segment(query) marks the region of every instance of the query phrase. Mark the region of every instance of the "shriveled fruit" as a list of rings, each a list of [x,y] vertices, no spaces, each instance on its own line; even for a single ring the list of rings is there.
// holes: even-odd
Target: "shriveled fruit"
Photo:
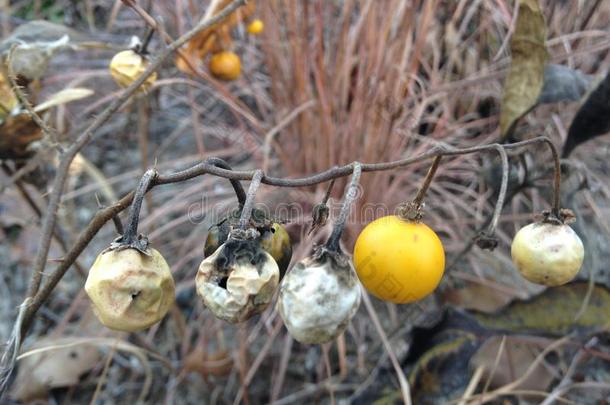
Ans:
[[[230,81],[237,79],[240,75],[241,71],[241,62],[239,56],[233,52],[227,51],[223,51],[214,54],[210,57],[209,68],[213,76],[221,80]]]
[[[93,304],[94,312],[102,324],[112,329],[124,331],[135,331],[144,329],[161,320],[165,315],[175,300],[175,284],[167,262],[157,250],[149,247],[145,253],[133,248],[118,249],[105,251],[99,255],[90,270],[85,285],[85,289]]]
[[[15,95],[12,90],[9,82],[1,72],[0,75],[0,124],[4,121],[5,117],[11,114],[18,105],[18,101]]]
[[[511,250],[511,254],[513,262],[522,276],[532,282],[549,286],[557,286],[567,283],[575,277],[581,268],[584,258],[584,247],[582,241],[569,225],[542,221],[530,224],[520,229],[513,239]]]
[[[111,75],[116,83],[122,87],[127,87],[130,85],[142,75],[149,65],[148,59],[132,50],[127,50],[117,53],[111,60],[109,68]],[[145,82],[141,85],[140,89],[144,91],[148,90],[158,78],[156,72],[154,72],[146,78]]]
[[[274,222],[272,218],[268,218],[262,210],[254,209],[252,212],[251,225],[257,229],[260,234],[259,240],[262,248],[272,255],[278,266],[280,271],[280,280],[284,275],[292,258],[292,246],[290,237],[284,226],[280,223]],[[204,248],[204,256],[207,257],[214,253],[228,238],[231,228],[238,225],[241,210],[237,209],[228,214],[229,215],[209,229]]]
[[[386,216],[369,223],[363,230],[357,239],[354,249],[354,262],[356,271],[360,280],[367,290],[380,299],[396,303],[408,303],[421,299],[431,293],[438,285],[444,272],[445,260],[443,245],[436,233],[426,225],[420,222],[404,220],[396,216]]]
[[[261,248],[258,240],[230,238],[212,254],[201,262],[196,278],[196,288],[206,307],[217,317],[232,323],[242,322],[263,311],[268,306],[279,283],[279,269],[273,257]]]
[[[278,304],[278,309],[291,336],[301,343],[318,344],[329,342],[341,334],[357,311],[361,300],[361,292],[356,274],[349,258],[341,253],[329,251],[325,248],[321,248],[311,256],[296,264],[283,280],[280,289]]]
[[[259,19],[254,19],[247,27],[247,32],[253,35],[255,35],[261,33],[264,29],[264,23]]]

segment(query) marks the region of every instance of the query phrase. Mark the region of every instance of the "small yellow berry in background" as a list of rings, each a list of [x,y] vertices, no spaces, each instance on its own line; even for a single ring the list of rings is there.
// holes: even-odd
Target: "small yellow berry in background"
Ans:
[[[215,78],[227,81],[231,81],[236,79],[240,76],[241,70],[241,64],[239,56],[233,52],[227,51],[223,51],[214,54],[210,59],[209,66],[210,71]]]
[[[249,34],[256,35],[260,33],[264,30],[264,23],[259,19],[254,19],[247,27],[247,31]]]
[[[149,62],[146,58],[132,50],[126,50],[118,53],[111,60],[109,68],[111,75],[116,83],[122,87],[127,87],[133,83],[146,69],[149,65]],[[142,91],[147,91],[157,79],[157,75],[155,71],[145,81],[140,88]]]

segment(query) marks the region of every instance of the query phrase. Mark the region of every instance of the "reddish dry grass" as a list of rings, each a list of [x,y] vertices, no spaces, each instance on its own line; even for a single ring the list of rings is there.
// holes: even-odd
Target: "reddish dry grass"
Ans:
[[[259,38],[243,37],[243,27],[238,28],[236,47],[243,60],[243,78],[231,84],[180,76],[174,67],[168,65],[150,98],[149,117],[141,117],[133,105],[111,124],[89,158],[107,174],[106,183],[120,193],[132,187],[144,161],[169,170],[212,155],[229,158],[238,167],[264,167],[274,175],[301,176],[353,161],[376,162],[396,159],[419,153],[441,143],[463,147],[498,141],[498,117],[502,80],[509,62],[507,37],[512,27],[513,3],[508,1],[372,0],[334,2],[321,0],[300,2],[274,0],[257,4],[266,29]],[[313,398],[348,397],[373,383],[384,350],[367,314],[362,309],[343,339],[321,351],[294,343],[286,336],[274,307],[241,329],[213,319],[194,296],[190,311],[174,310],[168,320],[135,337],[137,344],[165,356],[176,369],[158,369],[150,398],[163,398],[170,403],[211,396],[224,403],[239,398],[252,403],[282,399],[279,403],[310,402]],[[204,194],[205,210],[234,201],[226,183],[212,177],[154,191],[141,228],[171,263],[180,294],[190,291],[210,218],[194,225],[188,209],[200,212]],[[450,259],[460,250],[494,208],[491,192],[480,174],[488,157],[465,156],[444,160],[427,197],[426,221],[442,235]],[[564,2],[548,0],[543,1],[548,27],[548,46],[552,60],[596,75],[610,63],[606,30],[610,12],[598,2]],[[524,223],[532,211],[549,206],[543,195],[532,192],[517,198],[506,208],[498,234],[502,245],[494,254],[474,250],[454,268],[445,283],[476,282],[515,296],[524,296],[525,286],[513,273],[507,248],[517,225]],[[365,225],[363,207],[380,204],[390,213],[398,203],[413,198],[430,162],[424,162],[397,172],[369,173],[362,176],[362,194],[343,242],[349,252],[359,230]],[[57,128],[67,128],[77,115],[97,110],[113,96],[104,65],[111,53],[96,52],[95,69],[79,64],[68,74],[57,71],[44,82],[52,89],[64,86],[68,77],[86,81],[99,89],[95,106],[59,109],[54,121]],[[307,255],[313,244],[322,242],[330,227],[306,238],[309,210],[324,194],[325,184],[315,188],[278,192],[264,187],[258,199],[272,206],[293,201],[304,207],[304,215],[288,225],[295,240],[295,261]],[[59,317],[58,325],[38,328],[38,333],[73,334],[101,333],[89,315],[80,321],[68,322],[74,314],[89,313],[83,295],[73,298],[82,280],[67,279],[72,291],[58,293],[48,310]],[[523,120],[521,133],[550,136],[560,146],[577,105],[542,107]],[[399,307],[374,303],[385,329],[399,336],[437,307],[433,299],[419,305]],[[154,1],[153,12],[163,16],[167,31],[176,36],[206,10],[194,1]],[[136,398],[141,388],[139,372],[123,359],[112,363],[106,388],[98,398]],[[101,186],[80,180],[66,193],[64,224],[75,235],[80,221],[72,217],[70,208],[85,204],[94,211],[93,193]],[[114,169],[94,154],[135,144],[140,133],[140,157],[126,168]],[[129,27],[142,26],[133,13],[123,9],[106,25],[123,39]],[[181,367],[193,352],[198,356],[204,381]],[[113,236],[109,228],[83,259],[84,264]],[[604,167],[598,152],[590,170],[598,174]],[[346,181],[338,181],[332,196],[339,200]],[[99,365],[87,379],[96,382],[103,368]],[[595,154],[595,147],[583,146],[581,154]],[[91,393],[86,387],[79,395],[88,398]]]

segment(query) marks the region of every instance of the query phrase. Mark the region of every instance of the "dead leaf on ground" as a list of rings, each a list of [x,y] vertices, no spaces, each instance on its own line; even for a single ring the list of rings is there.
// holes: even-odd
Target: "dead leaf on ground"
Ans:
[[[233,359],[227,350],[220,350],[213,352],[207,352],[203,347],[198,346],[184,358],[184,369],[189,372],[198,372],[207,382],[207,378],[211,375],[216,376],[227,376],[233,367]]]
[[[591,83],[591,78],[583,73],[579,70],[572,69],[566,66],[554,64],[546,64],[544,71],[544,83],[541,94],[538,99],[538,103],[542,104],[559,102],[563,101],[574,102],[580,100],[587,91]]]
[[[471,283],[464,287],[447,290],[443,296],[444,300],[449,303],[460,307],[466,309],[476,310],[485,313],[491,313],[496,311],[503,307],[516,297],[505,292],[480,284]]]
[[[7,116],[5,120],[0,126],[0,159],[25,159],[31,157],[34,153],[27,147],[33,142],[42,139],[43,135],[41,128],[36,124],[28,113],[22,113],[14,116]]]
[[[576,147],[582,143],[604,134],[610,132],[610,69],[605,77],[592,92],[578,111],[569,129],[567,138],[563,149],[562,156],[567,157]]]
[[[470,364],[472,370],[482,366],[484,370],[482,381],[487,381],[491,376],[490,388],[495,389],[510,383],[522,376],[542,351],[551,344],[553,340],[542,338],[530,339],[526,337],[512,336],[505,337],[504,346],[495,369],[493,368],[501,348],[502,336],[493,336],[486,340],[471,359]],[[523,390],[530,390],[545,391],[555,376],[550,371],[543,363],[539,363],[527,379],[517,387]]]
[[[538,0],[519,0],[519,6],[516,27],[511,40],[511,66],[504,87],[500,118],[501,137],[506,138],[512,134],[519,119],[534,107],[543,88],[544,76],[544,67],[548,56],[545,45],[546,33],[545,21]]]
[[[540,294],[528,300],[513,302],[500,311],[493,314],[478,313],[474,315],[480,325],[488,329],[522,333],[538,332],[557,336],[561,336],[573,331],[583,334],[592,333],[610,327],[610,291],[601,285],[596,285],[593,289],[588,305],[579,318],[576,317],[587,294],[588,286],[587,282],[575,282],[563,286],[547,289]]]
[[[14,398],[24,401],[45,397],[50,389],[62,387],[67,387],[77,384],[81,375],[95,367],[101,359],[100,352],[94,344],[77,344],[66,347],[64,346],[79,342],[82,338],[65,337],[42,339],[28,350],[43,348],[52,348],[50,349],[35,353],[20,360],[18,364],[19,369],[12,394]]]

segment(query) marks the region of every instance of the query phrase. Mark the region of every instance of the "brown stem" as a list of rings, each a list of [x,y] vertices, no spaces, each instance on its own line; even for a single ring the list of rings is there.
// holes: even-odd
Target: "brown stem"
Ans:
[[[50,274],[47,281],[33,299],[25,315],[22,329],[24,337],[28,330],[35,314],[40,307],[48,298],[67,271],[105,223],[127,208],[133,200],[133,192],[124,196],[116,203],[99,211],[85,229],[79,236],[71,250],[65,255],[62,261]],[[159,174],[151,184],[151,189],[155,186],[185,181],[206,174],[212,174],[223,178],[237,180],[251,180],[255,175],[262,176],[261,183],[284,187],[300,187],[313,185],[348,175],[352,173],[354,168],[352,164],[331,169],[312,176],[293,179],[286,179],[266,176],[259,171],[231,171],[203,162],[185,170],[167,175]],[[498,148],[499,144],[483,145],[470,148],[445,150],[441,147],[417,156],[395,161],[371,164],[361,164],[362,171],[383,171],[405,166],[437,156],[455,156],[479,152]],[[549,139],[545,137],[537,137],[532,139],[501,146],[505,149],[514,149],[541,142],[550,143]],[[559,193],[557,182],[555,192]]]
[[[201,31],[221,21],[240,6],[245,4],[245,0],[234,0],[219,13],[208,19],[200,21],[194,28],[164,48],[158,57],[153,60],[142,74],[129,86],[99,115],[93,121],[76,139],[74,143],[60,156],[60,164],[53,182],[52,190],[42,223],[41,236],[33,266],[32,277],[28,289],[27,296],[33,298],[38,291],[42,280],[43,271],[47,261],[51,240],[64,185],[67,178],[70,164],[79,151],[93,139],[95,133],[114,113],[118,111],[129,98],[133,95],[152,73],[159,69],[166,58]]]
[[[437,155],[434,159],[432,164],[427,173],[421,186],[412,202],[413,206],[422,207],[423,200],[432,181],[440,164],[442,157],[441,155]]]
[[[345,195],[341,211],[333,229],[333,231],[326,243],[327,249],[336,252],[339,248],[340,239],[342,234],[353,203],[357,196],[357,190],[359,183],[360,176],[362,171],[361,164],[357,162],[352,163],[353,168],[353,172],[351,180]]]
[[[246,194],[241,183],[237,180],[230,180],[232,186],[236,195],[240,207],[243,207],[246,201]],[[223,159],[216,157],[211,157],[206,160],[206,162],[215,166],[223,169],[232,170],[231,166]]]
[[[261,183],[264,174],[262,170],[255,171],[253,176],[248,190],[246,199],[242,209],[239,225],[241,230],[246,230],[250,221],[252,210],[254,206],[256,193]]]
[[[130,245],[136,243],[138,239],[138,229],[139,217],[142,203],[147,191],[150,189],[153,182],[158,174],[155,169],[148,169],[141,178],[141,179],[135,192],[132,204],[129,213],[127,226],[121,240],[121,244]]]

